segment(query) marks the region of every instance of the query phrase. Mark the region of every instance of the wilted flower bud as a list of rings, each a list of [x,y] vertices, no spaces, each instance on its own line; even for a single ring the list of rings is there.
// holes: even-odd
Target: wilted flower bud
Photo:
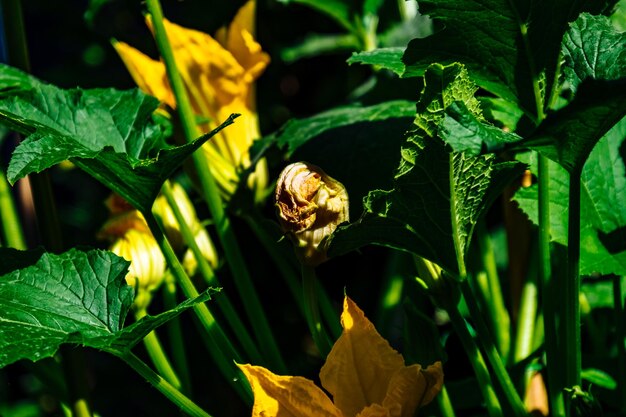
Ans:
[[[166,267],[166,263],[158,245],[155,240],[149,232],[144,232],[134,229],[128,229],[125,234],[114,242],[110,249],[114,253],[130,261],[129,271],[126,276],[126,280],[128,284],[136,289],[136,296],[134,302],[135,307],[140,310],[146,308],[151,298],[150,293],[160,285],[164,277]]]
[[[302,262],[306,264],[315,266],[327,259],[324,244],[324,240],[334,232],[338,225],[349,220],[349,208],[347,191],[343,185],[326,174],[317,166],[303,162],[297,162],[286,167],[282,172],[276,185],[275,199],[278,210],[278,217],[283,230],[293,241],[296,247],[296,251]]]

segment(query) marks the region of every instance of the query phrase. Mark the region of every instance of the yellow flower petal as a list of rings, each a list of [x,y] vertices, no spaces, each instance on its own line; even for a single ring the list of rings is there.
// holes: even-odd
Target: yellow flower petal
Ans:
[[[385,339],[380,336],[372,324],[352,300],[346,297],[344,301],[344,310],[341,319],[344,331],[333,347],[320,373],[321,385],[332,394],[336,406],[347,416],[355,416],[362,410],[373,403],[382,404],[386,396],[389,384],[395,373],[404,367],[403,357],[391,347]]]
[[[420,407],[429,403],[441,389],[443,384],[443,374],[440,362],[436,362],[425,370],[419,365],[413,365],[400,369],[391,379],[386,396],[382,404],[385,409],[389,410],[391,417],[411,417],[415,414],[415,410]]]
[[[341,413],[332,403],[328,396],[311,381],[305,378],[294,376],[279,376],[260,366],[244,365],[238,365],[248,379],[254,394],[254,404],[251,417],[343,417]]]
[[[389,410],[377,404],[372,405],[367,407],[360,412],[356,417],[391,417]]]
[[[167,78],[165,66],[162,62],[154,60],[134,48],[123,42],[114,42],[113,45],[127,68],[133,79],[140,89],[146,93],[155,97],[172,108],[175,108],[175,100]]]

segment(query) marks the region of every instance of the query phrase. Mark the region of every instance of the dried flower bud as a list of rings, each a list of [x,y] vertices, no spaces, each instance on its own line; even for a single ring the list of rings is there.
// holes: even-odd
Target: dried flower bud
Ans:
[[[349,211],[347,191],[343,185],[326,174],[317,166],[303,162],[299,162],[287,166],[282,172],[277,183],[275,197],[279,220],[284,232],[288,234],[296,246],[296,251],[302,262],[309,265],[317,265],[327,259],[324,240],[333,233],[339,224],[349,220]]]

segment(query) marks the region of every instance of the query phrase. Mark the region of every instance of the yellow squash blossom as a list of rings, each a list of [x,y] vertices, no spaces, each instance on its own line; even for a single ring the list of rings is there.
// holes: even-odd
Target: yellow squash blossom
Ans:
[[[226,198],[236,190],[239,171],[251,166],[249,148],[253,141],[260,137],[255,101],[254,82],[262,74],[269,62],[269,57],[254,39],[254,23],[255,1],[250,1],[238,11],[231,25],[218,31],[215,38],[200,31],[185,28],[165,20],[164,24],[176,61],[202,132],[208,132],[225,120],[232,112],[241,114],[234,124],[225,129],[203,146],[209,162],[209,167]],[[140,89],[156,97],[171,108],[175,108],[176,104],[166,73],[164,63],[153,59],[122,42],[116,42],[114,46]],[[255,171],[250,177],[248,185],[260,194],[267,183],[267,168],[264,160],[255,166]]]
[[[249,381],[255,396],[252,417],[412,417],[417,408],[427,404],[439,393],[443,384],[442,364],[438,362],[424,369],[419,365],[405,366],[403,356],[392,349],[386,340],[380,336],[372,324],[354,302],[346,296],[341,320],[344,330],[332,349],[320,373],[321,384],[332,396],[332,400],[310,380],[296,376],[279,376],[262,367],[249,365],[239,365]]]

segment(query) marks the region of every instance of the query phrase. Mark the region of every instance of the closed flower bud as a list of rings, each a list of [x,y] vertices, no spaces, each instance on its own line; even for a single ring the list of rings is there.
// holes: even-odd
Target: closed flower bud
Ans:
[[[314,266],[326,260],[326,253],[325,240],[334,232],[338,225],[349,220],[348,194],[344,186],[326,174],[317,166],[303,162],[299,162],[287,166],[282,172],[276,185],[275,199],[278,211],[278,217],[283,231],[291,238],[295,245],[297,254],[303,263]]]
[[[203,256],[208,262],[211,267],[216,268],[218,260],[216,250],[205,228],[201,228],[195,236],[195,241]],[[190,275],[195,274],[198,264],[196,259],[192,252],[189,248],[185,254],[183,260],[183,265],[186,271]]]
[[[136,289],[136,295],[134,304],[137,309],[145,309],[149,303],[150,297],[150,292],[157,288],[161,283],[164,277],[166,267],[166,263],[158,245],[150,233],[141,232],[135,229],[129,229],[124,235],[114,242],[110,249],[114,253],[122,257],[131,262],[126,278],[128,284]]]
[[[172,209],[167,202],[164,196],[160,195],[155,201],[153,211],[160,219],[167,235],[168,239],[176,251],[180,250],[183,245],[183,239],[180,230],[180,226],[176,219]],[[196,211],[185,190],[178,183],[172,183],[171,187],[173,196],[183,217],[194,234],[198,232],[202,227],[197,217]]]

